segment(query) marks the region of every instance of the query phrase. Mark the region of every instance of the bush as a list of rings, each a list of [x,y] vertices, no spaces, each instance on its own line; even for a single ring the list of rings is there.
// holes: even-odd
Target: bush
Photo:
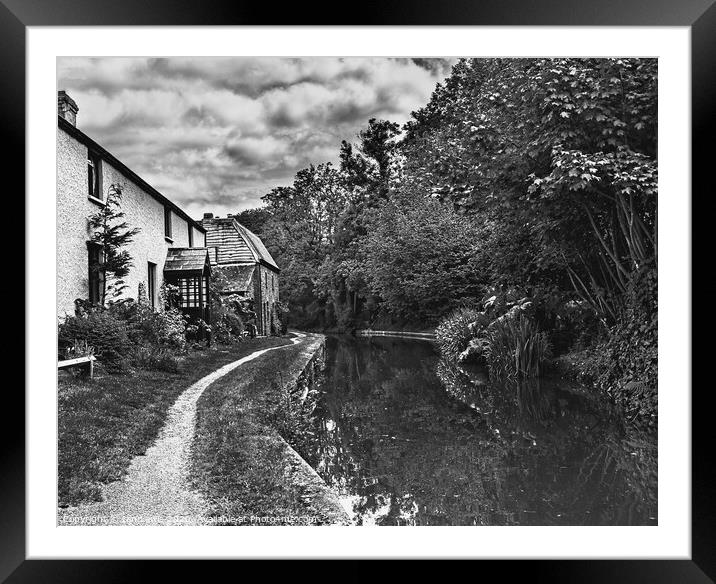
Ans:
[[[110,303],[106,307],[90,305],[86,302],[77,301],[77,315],[66,317],[58,330],[58,353],[66,355],[80,351],[83,347],[93,350],[102,366],[109,372],[120,372],[129,369],[130,365],[175,372],[178,365],[173,353],[186,351],[186,318],[177,308],[156,311],[146,303],[138,303],[131,299]]]
[[[210,282],[209,291],[212,319],[211,331],[213,339],[221,343],[233,343],[242,339],[246,330],[256,322],[256,315],[253,309],[253,301],[242,297],[236,294],[224,294],[224,290],[231,287],[225,271],[217,270]]]
[[[131,340],[137,345],[145,345],[169,347],[183,351],[186,347],[186,317],[176,308],[171,307],[156,311],[150,305],[143,303],[138,303],[130,299],[109,304],[107,310],[118,319],[126,322]]]
[[[94,347],[95,354],[108,371],[120,371],[128,369],[134,346],[130,337],[128,324],[110,311],[99,309],[87,313],[83,316],[67,316],[59,326],[58,333],[58,347],[63,350],[74,346],[79,342]]]
[[[647,266],[637,273],[630,284],[624,307],[616,324],[609,329],[607,339],[595,347],[591,356],[583,366],[583,373],[614,398],[615,402],[623,408],[628,419],[654,427],[657,423],[658,343],[657,276],[655,267]]]
[[[544,363],[551,356],[551,348],[546,334],[538,330],[533,320],[521,313],[518,318],[502,318],[495,321],[489,326],[485,336],[486,344],[486,359],[491,377],[502,379],[523,379],[539,377],[542,371]]]
[[[176,373],[179,369],[179,362],[176,356],[171,350],[164,347],[158,347],[137,347],[134,357],[134,363],[139,367],[146,369],[171,372]]]
[[[90,357],[95,355],[95,348],[85,340],[74,339],[73,344],[66,346],[63,353],[58,352],[58,359],[62,360],[66,360],[84,357]]]
[[[442,355],[447,359],[453,361],[458,361],[461,355],[467,348],[469,343],[475,336],[471,328],[471,324],[475,322],[480,318],[481,314],[475,307],[461,307],[454,310],[445,318],[440,323],[436,329],[436,341]]]
[[[255,313],[242,305],[241,297],[234,295],[227,296],[218,296],[212,299],[212,314],[213,318],[212,329],[212,335],[215,340],[219,342],[228,344],[233,343],[241,339],[247,327],[247,323],[255,319]],[[244,301],[247,305],[249,301]]]
[[[560,354],[568,351],[573,352],[578,352],[593,346],[604,332],[603,326],[594,310],[585,301],[566,300],[555,315],[554,322],[549,329],[551,342],[556,354]]]

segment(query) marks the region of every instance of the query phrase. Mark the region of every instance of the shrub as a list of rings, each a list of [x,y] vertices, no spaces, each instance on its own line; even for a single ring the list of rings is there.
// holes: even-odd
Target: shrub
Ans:
[[[58,359],[71,359],[83,357],[90,357],[95,355],[95,349],[92,345],[88,344],[87,340],[82,340],[74,339],[72,344],[65,347],[64,351],[61,355],[58,351]]]
[[[480,318],[481,314],[475,307],[461,307],[454,310],[445,318],[440,323],[436,329],[436,341],[442,355],[449,360],[456,361],[458,360],[462,352],[466,350],[470,342],[475,336],[470,325],[475,322]]]
[[[539,377],[544,363],[551,356],[551,348],[546,334],[538,330],[532,319],[521,314],[516,318],[502,318],[497,320],[490,325],[485,335],[486,343],[486,358],[490,374],[493,378],[506,379],[522,379]]]
[[[87,313],[83,316],[67,316],[58,329],[58,348],[65,349],[73,346],[77,343],[85,343],[94,347],[96,355],[108,371],[120,371],[128,368],[133,349],[133,344],[130,338],[127,322],[119,318],[109,310],[98,309]]]
[[[149,304],[126,299],[111,303],[106,306],[92,306],[82,301],[76,301],[76,315],[66,317],[64,322],[60,324],[58,332],[58,354],[69,354],[92,349],[102,365],[110,372],[125,371],[130,365],[175,372],[178,365],[173,353],[186,351],[186,319],[178,309],[170,307],[156,312]]]
[[[168,308],[154,313],[151,320],[153,333],[157,344],[183,350],[186,348],[186,320],[184,315],[176,308]]]
[[[590,357],[583,366],[583,373],[614,398],[615,402],[623,408],[628,419],[654,427],[657,422],[658,344],[657,276],[655,267],[646,266],[632,278],[624,305],[616,324],[609,329],[606,340],[596,346]]]
[[[237,294],[225,294],[223,290],[230,289],[230,283],[224,271],[218,270],[210,282],[209,291],[212,319],[212,338],[218,342],[230,344],[239,340],[244,336],[244,332],[256,321],[256,315],[253,309],[253,301],[242,297]]]
[[[137,366],[147,369],[176,373],[179,369],[179,362],[175,354],[169,349],[165,347],[148,347],[144,346],[136,349],[134,356],[134,361]]]
[[[147,345],[169,347],[183,351],[186,347],[186,317],[176,308],[170,307],[157,311],[147,304],[134,302],[132,299],[111,303],[108,307],[108,311],[118,319],[126,322],[131,340],[137,345]]]
[[[216,295],[212,300],[212,314],[213,318],[212,329],[212,336],[216,341],[224,343],[233,343],[242,338],[247,327],[247,323],[255,319],[255,313],[245,306],[250,301],[244,301],[237,295],[230,295],[226,296]]]
[[[550,328],[550,338],[556,354],[560,354],[568,351],[577,352],[593,346],[604,332],[603,326],[594,310],[585,302],[581,300],[566,300],[561,305]]]

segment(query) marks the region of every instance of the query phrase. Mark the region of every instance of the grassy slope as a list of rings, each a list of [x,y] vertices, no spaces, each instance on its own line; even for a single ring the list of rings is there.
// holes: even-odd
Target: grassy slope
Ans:
[[[273,427],[272,413],[276,411],[281,385],[289,381],[281,372],[296,349],[287,348],[265,354],[261,359],[249,362],[242,366],[240,375],[228,375],[211,385],[201,397],[197,405],[196,437],[193,444],[192,465],[197,488],[204,493],[212,508],[212,515],[227,517],[226,524],[242,524],[237,518],[252,516],[268,517],[305,516],[313,512],[303,499],[301,489],[286,474],[283,448],[275,439],[276,431]]]
[[[58,393],[58,499],[61,506],[101,499],[100,484],[118,480],[124,475],[133,456],[144,453],[157,436],[169,409],[179,395],[194,382],[225,364],[234,361],[259,349],[288,343],[287,339],[262,338],[246,340],[235,346],[214,348],[190,353],[182,363],[178,373],[141,370],[132,375],[102,375],[91,381],[77,377],[60,379]]]

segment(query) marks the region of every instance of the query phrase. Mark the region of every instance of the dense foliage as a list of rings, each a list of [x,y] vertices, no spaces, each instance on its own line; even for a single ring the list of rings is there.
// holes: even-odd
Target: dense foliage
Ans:
[[[481,313],[477,308],[465,306],[457,308],[444,318],[436,329],[436,341],[440,350],[441,354],[451,361],[457,362],[470,343],[475,337],[472,326],[480,317]]]
[[[61,359],[68,357],[67,349],[82,344],[98,358],[103,368],[111,372],[126,371],[135,366],[154,369],[173,371],[177,369],[177,356],[187,350],[187,320],[178,309],[167,306],[161,311],[154,310],[141,295],[139,301],[128,299],[123,301],[109,302],[106,306],[79,304],[75,315],[67,315],[58,327],[58,347]]]
[[[603,350],[620,354],[618,367],[601,363],[599,375],[606,386],[631,382],[655,384],[655,367],[645,372],[652,360],[643,353],[656,350],[656,337],[643,347],[656,307],[656,287],[649,290],[654,311],[634,310],[631,299],[637,279],[655,279],[657,264],[657,61],[653,59],[462,59],[405,126],[372,118],[353,144],[341,143],[338,167],[322,163],[299,172],[292,185],[275,189],[264,197],[265,207],[245,213],[246,219],[261,235],[282,268],[282,294],[293,326],[347,330],[364,327],[433,328],[454,309],[467,304],[479,305],[492,291],[518,287],[538,305],[536,322],[557,352],[600,344]]]

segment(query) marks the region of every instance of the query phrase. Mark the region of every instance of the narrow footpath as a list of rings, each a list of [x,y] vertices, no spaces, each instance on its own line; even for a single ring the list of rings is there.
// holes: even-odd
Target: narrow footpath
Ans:
[[[207,523],[207,503],[200,494],[190,488],[189,463],[192,441],[194,437],[197,402],[203,393],[211,384],[235,370],[246,362],[253,360],[270,351],[279,350],[306,342],[306,335],[293,332],[292,344],[259,350],[220,368],[196,382],[183,392],[169,410],[166,422],[153,445],[142,455],[135,456],[131,462],[126,476],[120,481],[111,483],[103,487],[103,501],[58,510],[58,525],[202,525]]]

